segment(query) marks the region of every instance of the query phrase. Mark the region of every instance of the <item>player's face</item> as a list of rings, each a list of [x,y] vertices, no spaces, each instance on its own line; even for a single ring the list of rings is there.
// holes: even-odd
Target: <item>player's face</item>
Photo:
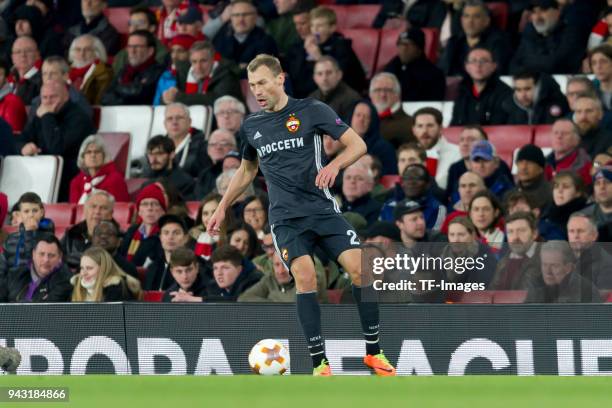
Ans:
[[[185,266],[175,266],[171,268],[171,273],[173,277],[178,284],[180,288],[186,291],[190,289],[197,277],[198,269],[195,263]]]
[[[165,251],[170,252],[174,251],[177,248],[185,244],[187,239],[187,235],[183,230],[181,226],[177,224],[170,223],[163,226],[160,231],[160,239],[162,247]]]
[[[284,266],[277,254],[275,254],[273,258],[273,268],[276,280],[280,284],[288,284],[291,280],[291,276],[287,270]]]
[[[567,275],[572,272],[573,268],[572,264],[564,261],[563,256],[558,250],[543,250],[540,255],[542,277],[545,284],[549,286],[560,284]]]
[[[241,272],[242,270],[242,266],[234,266],[231,262],[227,261],[218,261],[213,264],[213,275],[216,282],[218,286],[222,289],[230,289]]]
[[[440,125],[438,125],[433,115],[427,114],[421,114],[416,117],[413,127],[413,133],[422,147],[427,150],[435,145],[440,137]]]
[[[363,137],[365,136],[369,128],[371,121],[371,111],[368,105],[364,103],[359,103],[355,108],[352,117],[351,122],[351,126],[356,133]]]
[[[268,67],[262,65],[252,72],[248,71],[248,76],[249,86],[258,103],[261,108],[267,111],[275,111],[281,108],[277,106],[284,91],[283,85],[284,83],[284,74],[282,73],[276,76],[272,72]]]
[[[242,255],[246,256],[249,251],[249,236],[246,230],[237,230],[232,233],[229,244],[234,247],[240,251]]]
[[[245,206],[243,216],[245,222],[255,229],[256,232],[262,230],[266,222],[266,212],[261,202],[257,198]]]
[[[89,283],[95,281],[100,271],[100,266],[94,260],[86,256],[82,256],[80,263],[80,272],[79,272],[82,282]]]

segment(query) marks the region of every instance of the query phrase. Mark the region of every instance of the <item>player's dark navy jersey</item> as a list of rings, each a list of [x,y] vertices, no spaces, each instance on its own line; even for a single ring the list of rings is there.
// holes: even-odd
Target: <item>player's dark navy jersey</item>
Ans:
[[[244,121],[240,130],[241,140],[246,141],[243,150],[243,159],[251,161],[258,160],[266,181],[270,203],[269,216],[269,223],[273,224],[282,220],[312,215],[340,213],[340,209],[328,189],[320,189],[314,184],[317,174],[327,161],[323,148],[323,134],[327,134],[337,140],[344,134],[348,127],[329,106],[315,99],[297,99],[289,98],[288,104],[281,111],[271,112],[262,111],[249,115]]]

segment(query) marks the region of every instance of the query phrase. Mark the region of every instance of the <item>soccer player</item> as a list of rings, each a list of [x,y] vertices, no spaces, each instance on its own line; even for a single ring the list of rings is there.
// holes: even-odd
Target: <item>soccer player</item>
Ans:
[[[266,180],[270,200],[269,221],[277,253],[296,279],[297,295],[297,312],[313,362],[313,375],[330,376],[331,371],[325,355],[317,296],[315,269],[312,256],[316,244],[333,255],[351,276],[353,295],[357,304],[366,344],[364,363],[379,375],[392,376],[397,372],[379,348],[379,310],[371,284],[362,284],[360,243],[356,233],[340,214],[340,209],[329,190],[340,170],[350,165],[366,152],[366,145],[357,133],[343,122],[330,107],[314,99],[292,99],[284,91],[284,74],[277,58],[260,53],[247,67],[249,86],[262,110],[247,117],[241,126],[240,137],[245,143],[241,163],[218,207],[207,225],[207,230],[214,234],[219,232],[226,212],[257,175],[259,165]],[[325,165],[322,140],[324,133],[347,146],[334,160]]]

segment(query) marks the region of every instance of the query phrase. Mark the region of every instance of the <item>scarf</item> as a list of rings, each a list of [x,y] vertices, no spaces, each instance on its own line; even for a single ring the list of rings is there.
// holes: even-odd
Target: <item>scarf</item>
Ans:
[[[42,65],[42,60],[37,60],[32,67],[22,76],[24,77],[19,77],[16,71],[11,72],[7,78],[7,82],[17,85],[22,85],[27,80],[31,78],[36,75],[39,71]]]
[[[129,245],[127,254],[126,258],[130,263],[133,259],[140,246],[141,241],[147,238],[144,234],[144,226],[142,223],[136,230],[133,235]],[[152,228],[148,236],[152,236],[158,234],[159,228],[157,224],[152,227]]]
[[[207,232],[203,232],[199,234],[196,242],[194,250],[195,255],[200,257],[206,260],[209,260],[212,254],[214,245],[219,238],[210,236]]]
[[[207,91],[209,86],[212,79],[213,74],[218,65],[218,53],[215,53],[215,60],[208,76],[199,81],[193,76],[193,68],[190,67],[187,77],[185,88],[185,94],[205,94]]]
[[[123,73],[121,76],[120,82],[123,86],[132,82],[136,76],[141,74],[152,65],[155,64],[155,57],[154,53],[151,57],[141,64],[135,67],[134,67],[129,64],[127,64]]]
[[[84,185],[84,189],[82,194],[77,204],[85,204],[86,201],[90,194],[98,190],[94,187],[96,187],[105,179],[106,175],[104,174],[97,176],[93,176],[85,175],[83,177],[85,182]]]
[[[70,82],[74,87],[81,90],[84,84],[92,73],[96,66],[100,61],[97,59],[91,63],[85,66],[80,68],[72,67],[69,72],[69,78]]]

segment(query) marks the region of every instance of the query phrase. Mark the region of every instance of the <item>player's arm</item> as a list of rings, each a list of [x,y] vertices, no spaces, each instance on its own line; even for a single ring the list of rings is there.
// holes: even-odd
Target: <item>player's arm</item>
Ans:
[[[217,235],[225,218],[226,212],[240,195],[244,193],[248,187],[254,180],[258,172],[258,161],[256,160],[252,161],[243,159],[240,166],[231,180],[227,190],[206,227],[207,232],[212,235]]]
[[[318,174],[315,181],[316,186],[320,188],[325,188],[333,186],[339,171],[352,164],[367,152],[367,146],[363,140],[352,128],[348,128],[342,135],[339,140],[345,147],[345,148],[336,158],[323,168],[321,170]]]

